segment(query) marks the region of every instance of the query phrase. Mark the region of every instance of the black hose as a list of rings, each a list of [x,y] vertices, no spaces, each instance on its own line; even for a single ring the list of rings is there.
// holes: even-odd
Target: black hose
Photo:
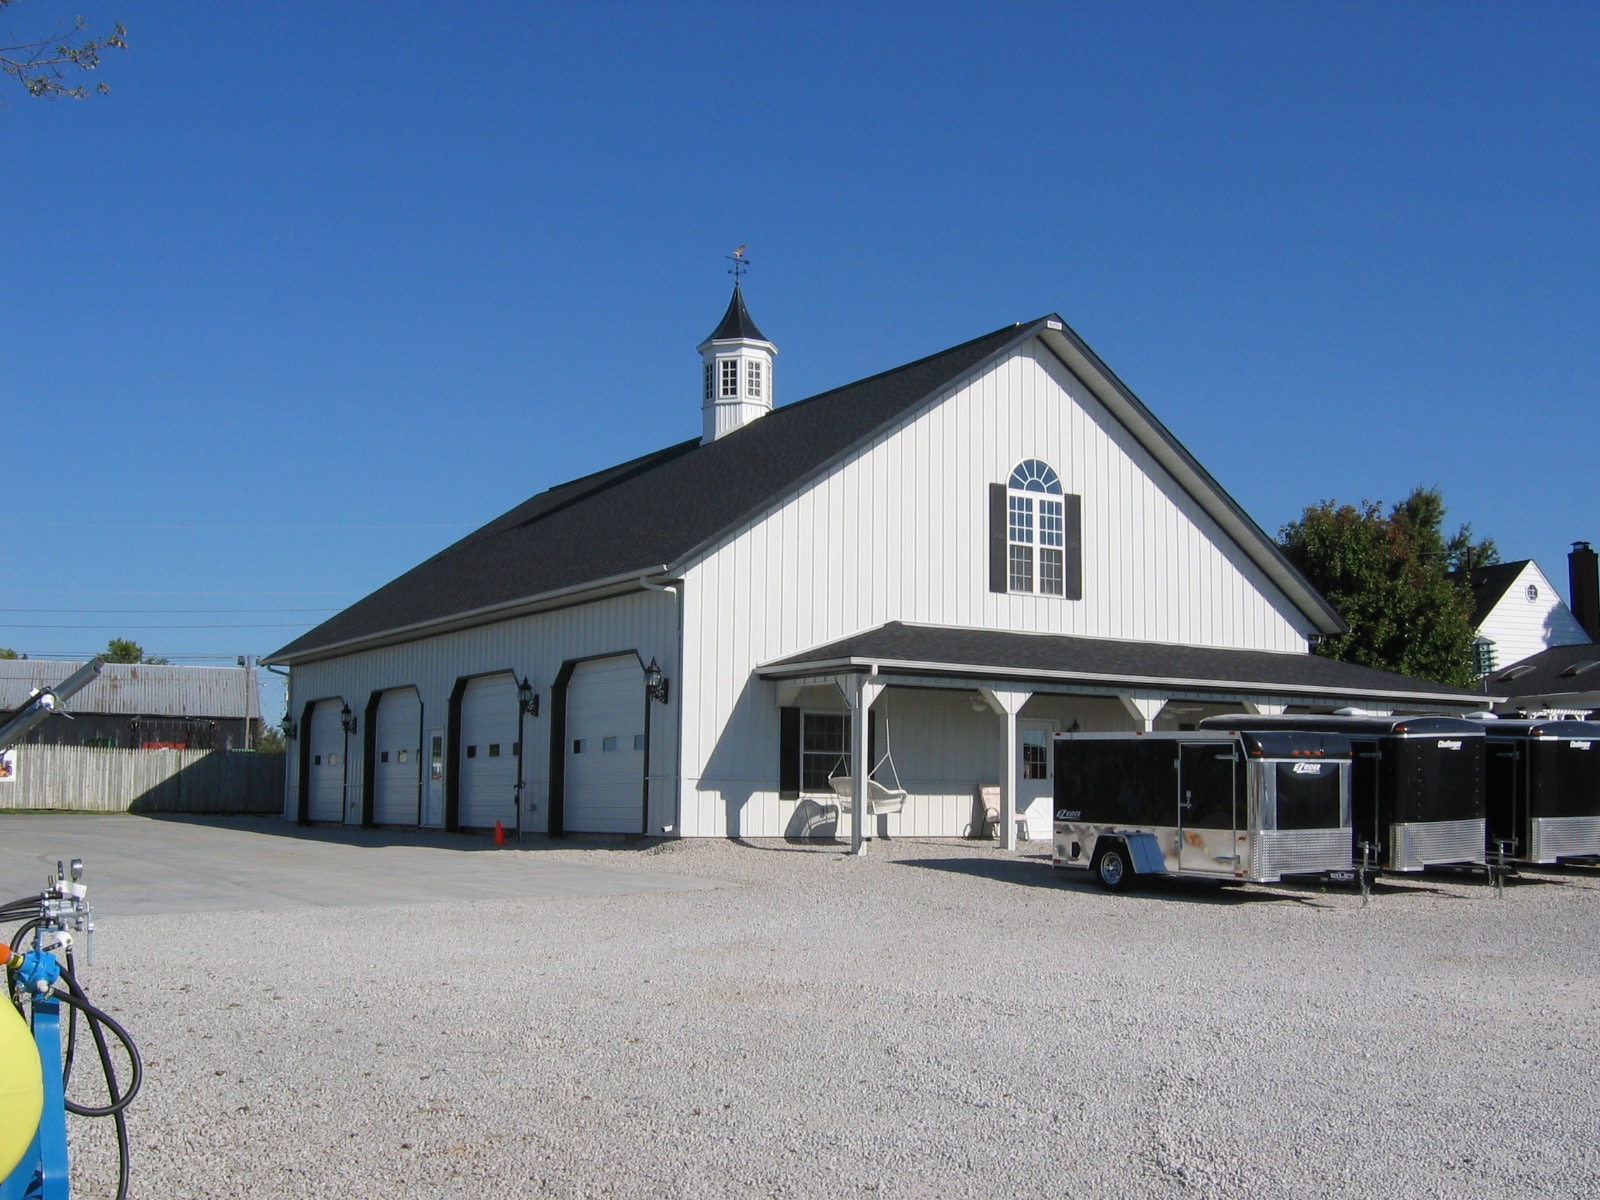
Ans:
[[[106,1079],[110,1104],[103,1106],[82,1105],[65,1099],[67,1111],[86,1117],[107,1117],[123,1111],[137,1095],[142,1085],[142,1059],[131,1037],[117,1021],[87,1000],[75,981],[69,980],[69,994],[55,993],[62,1002],[84,1013],[88,1027],[99,1052]],[[127,1092],[119,1095],[109,1049],[101,1026],[109,1029],[122,1044],[128,1056],[131,1068],[131,1076]]]

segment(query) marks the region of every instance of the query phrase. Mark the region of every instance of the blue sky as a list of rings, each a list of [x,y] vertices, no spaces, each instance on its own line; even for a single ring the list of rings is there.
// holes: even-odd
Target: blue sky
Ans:
[[[1600,539],[1600,221],[1600,8],[1595,5],[636,5],[348,3],[221,5],[20,1],[0,14],[0,33],[27,34],[80,10],[94,29],[125,22],[131,49],[104,62],[110,97],[47,104],[0,92],[10,290],[0,341],[0,404],[11,487],[0,517],[0,643],[37,656],[88,654],[121,634],[179,662],[266,653],[515,503],[553,483],[698,434],[699,343],[727,303],[726,253],[749,243],[751,313],[777,345],[780,404],[1052,311],[1062,315],[1270,533],[1320,499],[1396,501],[1417,484],[1440,485],[1455,522],[1496,538],[1505,558],[1535,557],[1564,595],[1569,542]]]

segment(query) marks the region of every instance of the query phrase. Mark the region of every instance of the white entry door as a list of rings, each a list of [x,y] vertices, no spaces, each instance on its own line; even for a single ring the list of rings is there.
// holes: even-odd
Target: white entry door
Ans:
[[[570,679],[566,702],[566,757],[562,825],[566,831],[632,833],[644,832],[645,734],[645,696],[643,672],[635,654],[580,663]]]
[[[1027,836],[1032,840],[1050,841],[1053,837],[1053,767],[1052,740],[1055,729],[1053,721],[1018,720],[1018,789],[1017,816],[1026,820]]]
[[[374,821],[379,824],[419,824],[420,736],[421,706],[417,691],[408,688],[384,693],[379,702],[374,727]]]
[[[508,673],[471,680],[466,688],[461,705],[461,758],[459,764],[459,825],[468,828],[490,828],[499,820],[507,832],[515,831],[517,766],[518,704],[515,677]]]
[[[424,800],[422,825],[435,828],[442,827],[444,823],[445,789],[445,746],[444,731],[441,727],[428,730],[425,749],[426,759],[426,772],[423,784]]]
[[[345,744],[347,739],[340,722],[342,699],[320,701],[314,709],[305,747],[302,752],[310,755],[308,812],[309,820],[337,822],[344,821]]]

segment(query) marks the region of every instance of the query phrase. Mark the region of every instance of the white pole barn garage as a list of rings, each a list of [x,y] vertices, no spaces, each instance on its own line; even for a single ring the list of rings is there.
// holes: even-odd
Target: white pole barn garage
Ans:
[[[700,436],[543,491],[278,651],[270,661],[291,667],[292,761],[284,814],[292,819],[418,824],[385,776],[383,804],[330,802],[330,786],[361,797],[390,743],[386,698],[342,751],[342,698],[413,694],[424,748],[423,808],[447,828],[521,827],[529,831],[736,837],[962,836],[980,828],[992,801],[1005,842],[1047,831],[1048,737],[1060,730],[1180,729],[1226,711],[1466,711],[1483,705],[1484,695],[1315,657],[1312,640],[1344,629],[1341,619],[1183,446],[1057,316],[1002,328],[917,361],[793,404],[774,405],[776,347],[756,328],[737,285],[721,322],[699,348]]]

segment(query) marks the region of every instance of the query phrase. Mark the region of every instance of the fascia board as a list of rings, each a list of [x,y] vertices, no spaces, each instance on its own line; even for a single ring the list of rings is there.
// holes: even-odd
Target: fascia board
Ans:
[[[1130,686],[1139,688],[1224,691],[1347,698],[1375,698],[1444,703],[1457,706],[1489,704],[1504,701],[1503,696],[1403,691],[1285,683],[1129,675],[1115,673],[1048,670],[1020,671],[997,666],[849,656],[844,658],[808,661],[780,667],[757,667],[758,676],[773,680],[836,673],[903,673],[992,679]]]
[[[642,581],[648,579],[667,582],[667,572],[663,564],[627,572],[604,579],[464,612],[441,618],[302,650],[292,655],[272,656],[259,660],[265,665],[295,666],[355,652],[379,648],[486,624],[490,624],[646,589]]]
[[[1334,635],[1349,631],[1346,622],[1283,554],[1279,548],[1161,422],[1066,323],[1055,317],[1044,320],[1041,341],[1086,385],[1106,407],[1243,550],[1323,634]]]
[[[981,376],[1046,327],[1047,317],[1025,326],[1019,324],[1015,336],[967,370],[926,394],[825,460],[779,495],[688,549],[665,568],[675,575],[683,574],[716,550],[755,526],[792,501],[839,465],[857,456],[887,431],[916,419],[938,400]]]

